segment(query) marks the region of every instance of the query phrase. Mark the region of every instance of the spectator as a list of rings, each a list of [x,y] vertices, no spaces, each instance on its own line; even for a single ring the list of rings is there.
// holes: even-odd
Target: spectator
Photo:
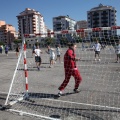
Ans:
[[[0,52],[2,55],[2,46],[0,44]]]
[[[8,49],[9,49],[7,44],[6,46],[5,44],[5,53],[8,57]]]
[[[17,45],[16,50],[16,56],[18,57],[19,52],[20,48],[19,45]]]

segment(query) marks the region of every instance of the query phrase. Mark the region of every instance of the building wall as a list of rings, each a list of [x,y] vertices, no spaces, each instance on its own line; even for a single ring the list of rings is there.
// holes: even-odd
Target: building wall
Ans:
[[[67,16],[57,16],[59,17],[54,17],[53,20],[53,31],[56,31],[67,30],[65,29],[70,30],[68,29],[74,30],[75,28],[76,21],[72,19]]]
[[[3,24],[4,25],[7,23],[5,21],[1,21],[0,19],[0,28]]]
[[[100,6],[92,8],[91,10],[87,12],[87,18],[88,24],[88,28],[105,27],[117,26],[116,25],[116,12],[117,12],[115,8],[111,6],[107,6],[100,4],[98,5]],[[115,35],[117,34],[116,30],[112,31],[110,29],[109,31],[104,31],[104,33],[106,32],[106,34],[111,35]]]
[[[72,19],[68,16],[57,16],[59,17],[54,17],[53,20],[53,31],[57,31],[68,30],[75,30],[76,21]],[[68,40],[72,41],[72,39],[73,33],[68,33],[70,34],[56,34],[55,37],[57,39],[58,43],[62,37],[66,37]]]
[[[3,22],[0,21],[0,25],[1,23],[0,30],[0,41],[4,43],[5,44],[11,45],[11,43],[15,40],[16,36],[16,31],[14,26],[13,28],[13,26],[9,24],[5,24],[5,21],[1,21]]]
[[[105,6],[101,4],[97,7],[93,8],[89,11],[87,13],[88,27],[88,28],[103,27],[109,27],[117,25],[116,24],[116,12],[117,12],[114,7],[110,6]]]
[[[82,28],[86,29],[88,27],[87,22],[86,20],[81,20],[83,21],[77,21],[76,25],[76,29],[82,29]]]
[[[18,20],[18,27],[21,38],[23,34],[33,34],[40,33],[44,33],[46,32],[45,29],[46,31],[45,27],[45,23],[43,17],[39,12],[34,10],[34,9],[27,8],[17,16]],[[45,37],[43,36],[45,35],[41,36],[41,37]]]

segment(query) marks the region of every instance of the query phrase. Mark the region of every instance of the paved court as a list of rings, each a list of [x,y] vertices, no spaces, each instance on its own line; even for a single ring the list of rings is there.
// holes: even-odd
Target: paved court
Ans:
[[[34,58],[31,57],[31,50],[27,51],[28,72],[29,88],[29,94],[31,102],[26,100],[22,101],[17,104],[13,105],[13,110],[19,110],[26,111],[29,113],[38,114],[56,119],[67,120],[109,120],[115,120],[120,118],[119,110],[120,106],[119,102],[120,100],[119,96],[120,94],[120,82],[119,84],[120,76],[120,63],[115,63],[115,56],[114,51],[110,46],[104,50],[101,51],[101,62],[94,62],[94,52],[86,50],[82,51],[79,47],[76,52],[76,55],[82,59],[77,64],[83,78],[83,80],[79,88],[81,92],[77,94],[73,94],[74,83],[74,79],[72,77],[69,83],[64,92],[64,95],[59,98],[55,98],[58,92],[58,88],[64,79],[64,72],[63,63],[57,62],[54,66],[54,68],[49,68],[49,55],[45,51],[45,49],[42,49],[45,52],[40,56],[42,56],[42,62],[41,69],[42,70],[38,71],[34,62]],[[0,55],[0,83],[1,81],[0,88],[0,101],[1,107],[5,102],[6,96],[8,92],[11,81],[16,65],[18,59],[17,58],[14,51],[10,51],[8,56],[4,55],[5,54]],[[24,73],[22,64],[17,71],[17,75],[16,80],[12,88],[12,92],[16,93],[21,91],[25,89],[24,86],[25,85],[23,81],[17,81],[17,79],[23,79]],[[5,111],[0,111],[0,120],[25,120],[29,119],[33,120],[34,119],[25,116],[21,116],[14,112],[10,113]],[[62,48],[62,59],[67,48]],[[19,78],[20,74],[22,76]]]

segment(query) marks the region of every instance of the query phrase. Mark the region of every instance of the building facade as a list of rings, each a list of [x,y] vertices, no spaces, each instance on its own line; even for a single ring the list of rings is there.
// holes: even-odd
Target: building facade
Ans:
[[[87,15],[88,27],[89,28],[106,27],[109,27],[116,26],[116,12],[117,12],[115,8],[111,6],[108,6],[101,4],[98,5],[100,6],[92,8],[90,11],[87,11]],[[110,36],[114,36],[117,35],[117,30],[106,30],[100,33],[101,32],[94,32],[92,36],[92,33],[91,36],[98,37],[101,39],[101,38],[105,38],[106,39],[110,38]]]
[[[72,19],[68,16],[57,16],[59,17],[54,17],[53,20],[53,31],[57,31],[66,30],[74,30],[75,28],[76,21]]]
[[[116,12],[117,12],[115,8],[111,6],[107,6],[100,4],[98,5],[100,6],[92,8],[91,10],[87,12],[87,18],[88,24],[88,28],[105,27],[117,26],[116,25]]]
[[[46,33],[46,28],[43,16],[37,11],[36,11],[33,9],[27,8],[17,16],[18,22],[18,28],[20,36],[21,38],[23,34],[33,34],[42,33],[42,34]],[[45,37],[45,35],[40,36],[43,37]]]
[[[71,18],[67,15],[68,16],[62,16],[54,17],[53,20],[53,30],[54,32],[66,30],[75,30],[76,21]],[[61,38],[64,37],[68,39],[68,40],[72,40],[72,38],[73,34],[71,33],[72,34],[68,33],[70,34],[55,34],[55,36],[58,42],[59,41],[60,41]]]
[[[87,21],[85,20],[80,20],[82,21],[77,21],[76,24],[76,29],[87,29],[88,25]]]
[[[33,9],[27,8],[17,16],[18,22],[18,31],[21,38],[23,34],[39,34],[39,33],[43,35],[36,37],[31,37],[26,39],[27,41],[27,47],[30,48],[37,42],[40,42],[42,38],[47,37],[47,26],[45,24],[43,16],[40,14],[41,13]]]
[[[11,44],[16,38],[16,32],[15,27],[14,27],[10,24],[6,24],[6,22],[4,21],[0,21],[0,42],[4,43],[5,44],[9,45],[10,49],[11,48]]]

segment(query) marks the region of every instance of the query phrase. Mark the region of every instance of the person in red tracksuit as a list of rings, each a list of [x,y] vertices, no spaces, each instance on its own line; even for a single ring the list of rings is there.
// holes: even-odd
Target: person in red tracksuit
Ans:
[[[70,43],[69,48],[66,52],[64,56],[64,66],[65,74],[65,78],[63,82],[58,89],[60,90],[58,94],[58,96],[61,96],[62,95],[62,91],[64,90],[67,85],[69,81],[71,76],[73,76],[75,80],[75,84],[74,89],[73,91],[77,93],[78,92],[79,92],[78,88],[80,83],[82,80],[82,78],[78,69],[76,65],[76,61],[80,60],[80,57],[79,60],[77,57],[76,59],[75,51],[77,46],[75,45],[77,44],[71,44]]]

